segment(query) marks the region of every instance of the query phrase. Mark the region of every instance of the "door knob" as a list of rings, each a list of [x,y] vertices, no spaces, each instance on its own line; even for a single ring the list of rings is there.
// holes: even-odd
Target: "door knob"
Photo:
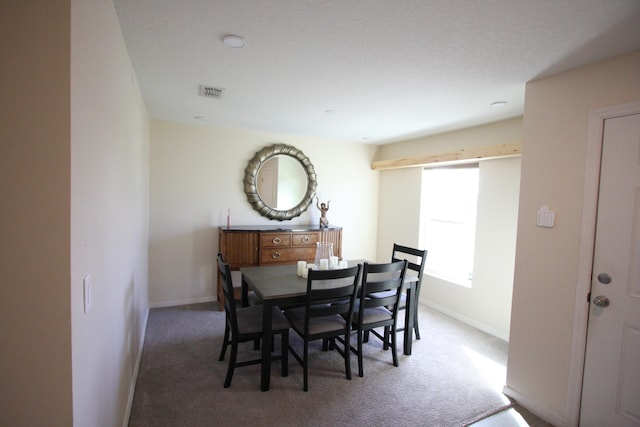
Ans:
[[[597,277],[598,281],[603,284],[607,284],[611,283],[612,279],[610,275],[606,273],[599,273]]]
[[[608,307],[610,304],[610,300],[605,296],[599,295],[601,296],[597,296],[593,299],[593,303],[597,306],[602,307]]]

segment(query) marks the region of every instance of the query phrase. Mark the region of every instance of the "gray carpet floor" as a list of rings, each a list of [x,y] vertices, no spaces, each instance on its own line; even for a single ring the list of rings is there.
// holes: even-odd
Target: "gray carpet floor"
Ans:
[[[230,388],[222,388],[229,357],[223,362],[218,361],[224,329],[224,316],[216,302],[155,309],[150,310],[145,340],[129,421],[131,427],[154,426],[222,426],[267,425],[290,426],[462,426],[513,404],[501,391],[505,378],[507,343],[422,305],[419,310],[422,340],[414,340],[412,356],[402,355],[402,333],[399,337],[399,367],[393,367],[390,352],[383,350],[380,341],[372,337],[364,352],[364,379],[357,376],[357,357],[352,357],[353,380],[345,379],[343,360],[336,351],[321,352],[319,341],[310,350],[309,392],[302,390],[302,367],[290,356],[288,377],[282,377],[279,362],[272,364],[271,390],[260,392],[260,365],[237,368]],[[251,342],[241,345],[238,360],[257,357]],[[300,348],[301,340],[291,331],[290,339],[295,348]]]

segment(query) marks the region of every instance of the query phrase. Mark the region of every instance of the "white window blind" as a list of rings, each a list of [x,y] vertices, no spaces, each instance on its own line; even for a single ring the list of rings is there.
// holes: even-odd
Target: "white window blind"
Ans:
[[[470,287],[472,282],[479,175],[479,169],[477,164],[460,166],[424,169],[423,176],[421,202],[421,246],[428,250],[426,273],[456,284]]]

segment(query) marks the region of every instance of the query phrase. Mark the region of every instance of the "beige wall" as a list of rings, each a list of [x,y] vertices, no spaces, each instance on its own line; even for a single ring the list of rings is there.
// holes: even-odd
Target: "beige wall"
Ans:
[[[0,354],[0,424],[21,426],[72,425],[72,408],[70,302],[69,294],[70,270],[70,102],[69,98],[70,78],[70,2],[23,1],[3,3],[0,15],[0,47],[3,59],[0,69],[0,209],[0,340],[2,347]]]
[[[480,181],[477,222],[476,248],[473,287],[467,288],[427,275],[424,280],[421,296],[423,302],[491,334],[506,340],[509,336],[509,329],[519,191],[520,157],[495,160],[488,160],[480,162]],[[378,231],[378,260],[388,259],[394,242],[420,248],[420,203],[422,167],[411,168],[383,171],[380,180],[380,201]],[[381,146],[376,156],[377,160],[392,159],[441,153],[466,148],[522,141],[522,117],[489,124],[403,142]]]
[[[151,121],[150,175],[150,227],[149,258],[150,301],[152,305],[168,305],[215,299],[215,289],[217,278],[214,261],[218,248],[218,227],[226,224],[227,211],[231,208],[231,225],[261,225],[316,224],[320,217],[315,204],[299,217],[282,222],[268,220],[254,211],[246,199],[242,182],[248,161],[263,147],[278,142],[293,145],[304,152],[314,165],[317,176],[318,190],[322,201],[331,200],[328,216],[330,223],[343,227],[343,256],[349,258],[374,258],[376,253],[376,234],[379,172],[371,171],[370,164],[376,147],[362,144],[350,144],[313,138],[217,128],[160,121]]]
[[[576,400],[575,389],[580,386],[570,382],[571,359],[582,356],[571,351],[573,328],[581,325],[573,325],[580,245],[588,119],[591,110],[640,100],[640,50],[636,52],[572,71],[528,83],[526,89],[523,151],[518,230],[507,380],[507,390],[559,425],[575,423]],[[541,205],[547,205],[557,212],[556,226],[550,229],[538,228],[535,223],[536,211]]]
[[[509,341],[509,334],[514,267],[521,159],[517,157],[479,162],[479,194],[478,199],[473,279],[471,288],[453,284],[436,277],[426,275],[423,298],[427,304],[464,322],[504,340]]]
[[[2,388],[0,399],[0,425],[25,426],[120,425],[124,423],[147,312],[147,120],[139,93],[131,81],[131,70],[111,1],[75,0],[68,2],[28,1],[3,3],[0,24],[2,52],[0,114],[0,205],[0,280],[2,291],[0,315],[0,365]],[[93,280],[93,306],[86,315],[82,309],[82,278],[89,272]]]

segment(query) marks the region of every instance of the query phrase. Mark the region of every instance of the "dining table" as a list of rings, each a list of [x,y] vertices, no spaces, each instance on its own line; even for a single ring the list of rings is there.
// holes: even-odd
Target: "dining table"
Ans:
[[[306,299],[307,279],[298,275],[297,264],[285,264],[281,265],[268,265],[245,267],[239,268],[242,275],[242,302],[244,306],[248,305],[248,293],[251,289],[263,306],[263,323],[261,369],[261,391],[268,391],[270,387],[271,365],[271,346],[266,344],[272,342],[272,307],[276,306],[283,309],[289,307],[304,304]],[[415,293],[415,286],[419,278],[410,270],[406,271],[404,283],[407,298],[405,314],[404,335],[404,343],[403,350],[405,355],[410,355],[412,350],[412,342],[415,311],[418,303],[412,297]],[[347,260],[348,267],[352,267],[358,264],[362,264],[367,260]]]

